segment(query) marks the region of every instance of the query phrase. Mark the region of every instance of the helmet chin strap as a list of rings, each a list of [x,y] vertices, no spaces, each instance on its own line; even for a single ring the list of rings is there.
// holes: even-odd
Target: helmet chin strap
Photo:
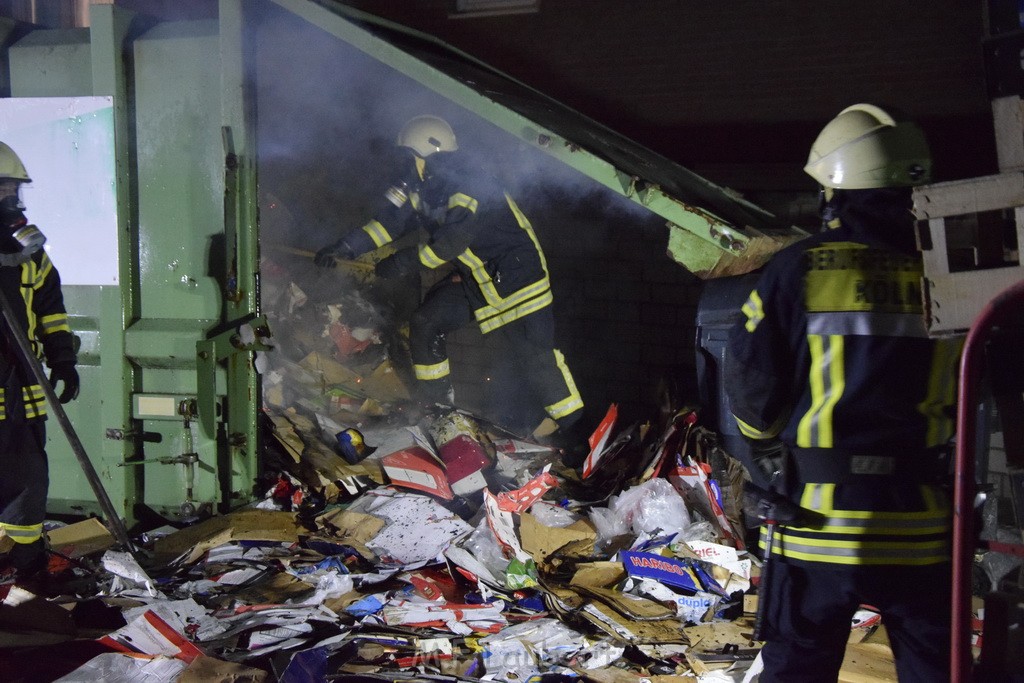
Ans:
[[[843,192],[832,188],[822,187],[819,198],[819,214],[822,220],[822,230],[832,229],[837,227],[841,224],[839,216],[844,199]]]

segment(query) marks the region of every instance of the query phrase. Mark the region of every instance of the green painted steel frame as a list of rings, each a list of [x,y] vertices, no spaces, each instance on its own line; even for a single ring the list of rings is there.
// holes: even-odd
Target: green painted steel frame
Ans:
[[[188,112],[175,112],[171,93],[139,87],[138,61],[176,49],[173,39],[141,51],[154,25],[115,4],[91,4],[89,29],[41,35],[37,42],[58,43],[56,62],[88,52],[91,69],[54,74],[52,80],[21,78],[12,96],[110,96],[113,100],[119,279],[118,286],[66,288],[73,328],[95,340],[83,361],[99,367],[82,367],[86,382],[74,413],[92,459],[117,510],[132,524],[147,507],[169,516],[190,514],[198,508],[225,510],[251,500],[259,470],[259,430],[260,383],[252,362],[259,345],[235,344],[240,326],[258,327],[266,335],[266,324],[259,316],[258,240],[254,119],[246,71],[249,59],[246,0],[220,0],[213,45],[202,64],[219,64],[215,87],[219,92],[219,107],[203,113],[202,121],[216,121],[215,129],[201,134],[223,141],[218,147],[192,143],[200,158],[183,162],[179,172],[187,175],[202,169],[221,169],[201,191],[223,193],[222,207],[205,200],[214,215],[165,216],[166,200],[152,201],[161,191],[146,187],[148,203],[140,205],[140,184],[160,179],[162,160],[159,149],[140,151],[140,138],[157,147],[167,139],[142,127],[167,123],[163,111],[179,118],[170,125],[188,131]],[[150,250],[171,254],[180,235],[165,227],[169,220],[184,225],[199,218],[211,241],[223,241],[223,263],[212,266],[221,276],[199,288],[201,300],[174,294],[172,278],[189,281],[152,261]],[[100,510],[71,471],[74,466],[51,429],[51,513],[94,513]],[[186,408],[178,418],[135,416],[132,398],[138,394],[169,396]],[[205,246],[201,235],[181,243],[189,269],[213,254],[195,251]],[[215,405],[212,419],[204,420],[190,409],[202,395],[204,406]],[[26,28],[3,23],[1,38]],[[143,160],[149,168],[144,180],[139,177]],[[147,63],[148,74],[162,67]],[[202,174],[185,191],[204,181]],[[34,76],[41,68],[26,64]],[[140,96],[155,100],[141,106]]]

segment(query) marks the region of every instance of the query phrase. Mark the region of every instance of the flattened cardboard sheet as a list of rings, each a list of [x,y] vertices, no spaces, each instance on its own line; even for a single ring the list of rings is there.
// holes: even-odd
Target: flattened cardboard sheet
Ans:
[[[214,517],[156,540],[154,549],[157,556],[169,561],[188,552],[186,563],[190,564],[196,561],[209,549],[234,541],[297,542],[300,534],[306,534],[305,529],[297,522],[295,513],[252,509],[247,509],[225,515]]]
[[[52,549],[68,557],[79,558],[92,553],[111,548],[115,544],[115,540],[107,528],[97,518],[91,518],[52,530],[46,533]]]
[[[549,556],[562,549],[570,549],[575,551],[575,556],[584,557],[593,552],[593,545],[597,536],[593,528],[586,523],[575,523],[567,527],[549,527],[540,523],[534,516],[528,513],[524,513],[519,516],[519,533],[523,550],[531,556],[539,565]]]
[[[636,621],[622,615],[610,607],[599,602],[593,601],[585,604],[578,614],[616,640],[629,644],[688,643],[680,621],[676,619],[666,619],[650,621]]]
[[[604,603],[625,617],[639,621],[647,621],[674,618],[676,614],[675,610],[670,609],[657,602],[639,596],[609,588],[578,586],[577,590],[584,595]]]

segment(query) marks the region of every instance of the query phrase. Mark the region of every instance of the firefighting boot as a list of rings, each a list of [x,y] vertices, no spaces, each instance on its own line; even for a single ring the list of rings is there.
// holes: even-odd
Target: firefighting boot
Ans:
[[[573,415],[568,421],[556,422],[547,417],[534,431],[534,435],[539,443],[558,449],[562,463],[567,467],[576,468],[581,467],[590,451],[587,433],[578,415]],[[550,423],[554,423],[555,429],[546,433],[545,427]]]
[[[44,539],[39,539],[29,544],[16,543],[9,552],[7,558],[7,571],[16,580],[22,580],[36,575],[46,569],[48,560]]]

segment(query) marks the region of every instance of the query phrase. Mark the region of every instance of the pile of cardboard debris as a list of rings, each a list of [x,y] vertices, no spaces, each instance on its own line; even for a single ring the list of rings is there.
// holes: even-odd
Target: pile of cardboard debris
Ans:
[[[355,294],[343,294],[326,306],[313,307],[301,286],[289,281],[275,290],[273,309],[282,330],[264,376],[268,450],[265,497],[253,506],[179,528],[168,524],[136,537],[137,549],[116,548],[108,531],[96,519],[50,528],[51,580],[48,586],[6,586],[0,612],[0,630],[6,632],[0,672],[2,680],[263,681],[586,681],[756,680],[758,643],[751,640],[759,562],[746,548],[748,537],[737,502],[743,468],[723,454],[695,411],[684,408],[652,422],[621,425],[613,404],[590,439],[590,452],[581,468],[563,466],[557,452],[453,407],[415,412],[381,318]],[[842,680],[895,680],[889,651],[876,614],[859,613]]]

